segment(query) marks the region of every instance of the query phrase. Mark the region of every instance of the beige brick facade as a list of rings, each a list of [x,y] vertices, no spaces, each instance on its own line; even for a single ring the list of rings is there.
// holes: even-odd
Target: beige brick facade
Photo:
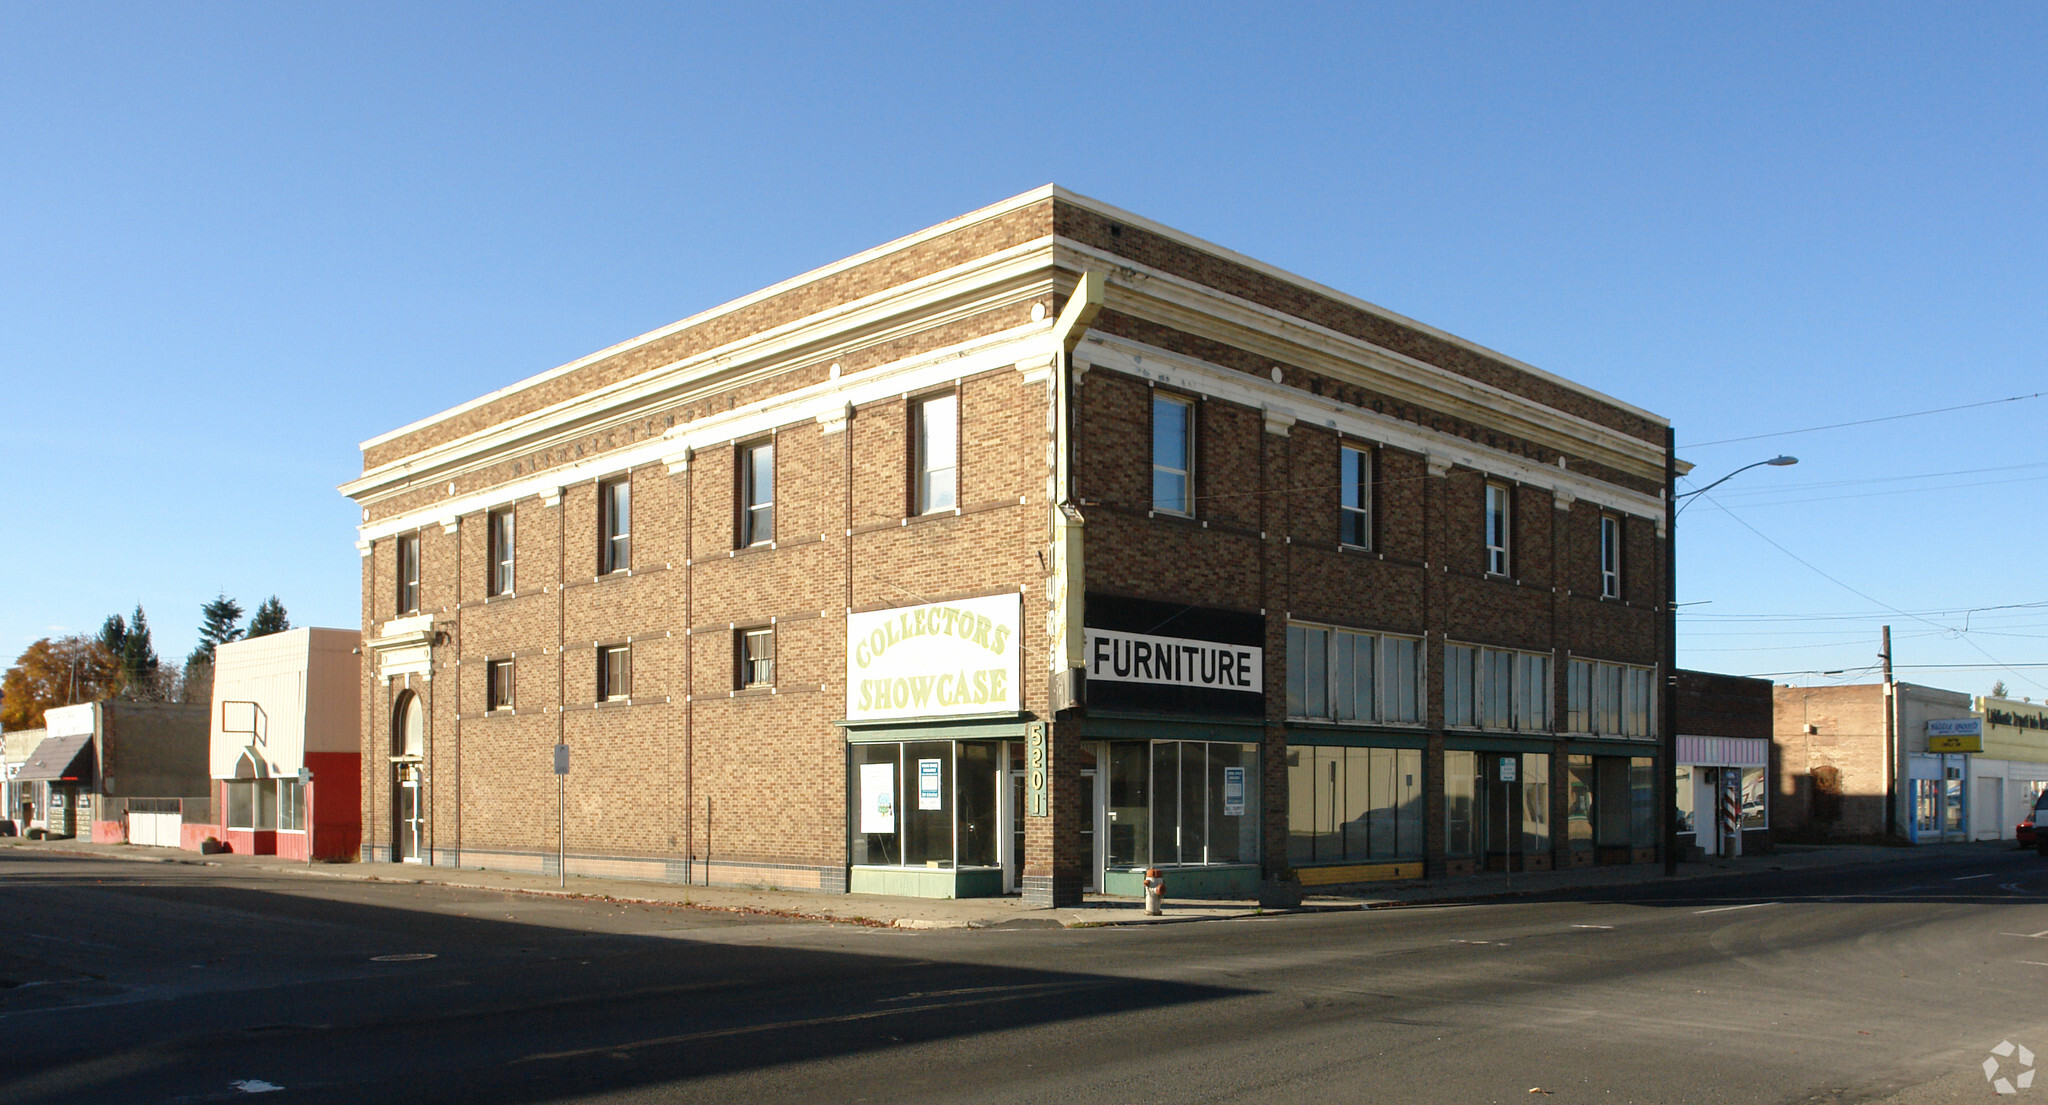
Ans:
[[[1256,854],[1223,865],[1269,876],[1300,859],[1288,760],[1299,748],[1411,749],[1421,764],[1413,810],[1424,832],[1388,863],[1333,866],[1328,881],[1573,862],[1573,765],[1595,756],[1641,763],[1654,738],[1570,732],[1567,675],[1575,658],[1662,672],[1663,518],[1666,425],[1661,419],[1436,331],[1071,193],[1048,187],[804,276],[364,443],[364,476],[343,489],[362,504],[366,855],[552,871],[559,831],[571,871],[841,890],[852,882],[849,741],[884,739],[890,727],[847,723],[848,616],[995,595],[1021,595],[1020,712],[905,727],[918,740],[1016,740],[1030,723],[1049,725],[1049,815],[1027,817],[1003,798],[1004,886],[1063,901],[1110,876],[1085,844],[1111,831],[1104,797],[1088,800],[1112,741],[1236,741],[1257,746],[1253,809],[1258,829]],[[1199,714],[1052,707],[1066,646],[1050,633],[1070,592],[1264,619],[1264,715],[1230,730]],[[1422,716],[1409,724],[1317,724],[1288,716],[1289,622],[1420,638]],[[1500,732],[1445,726],[1445,642],[1547,655],[1551,725]],[[1452,855],[1460,809],[1444,785],[1449,764],[1488,763],[1507,754],[1555,786],[1511,785],[1519,818],[1543,831]],[[914,404],[957,394],[960,434],[954,508],[916,514]],[[1192,516],[1153,510],[1153,396],[1160,389],[1193,402]],[[1372,466],[1370,547],[1341,544],[1336,473],[1341,444],[1368,451]],[[742,450],[773,447],[773,541],[741,549]],[[630,567],[600,574],[601,484],[630,486]],[[1511,570],[1489,575],[1483,529],[1487,483],[1508,489]],[[1102,309],[1061,348],[1055,327],[1084,270],[1106,278]],[[740,686],[737,635],[772,627],[773,684]],[[515,587],[491,595],[490,512],[513,517]],[[1621,519],[1623,591],[1601,598],[1599,519]],[[1080,566],[1062,575],[1055,506],[1064,500],[1084,522]],[[398,541],[419,541],[419,610],[398,610]],[[630,656],[630,692],[599,702],[600,657],[622,645]],[[487,669],[509,659],[512,707],[489,710]],[[1060,403],[1071,409],[1070,485],[1056,479]],[[561,743],[574,757],[559,822],[551,750]],[[417,747],[408,751],[404,709],[421,710]]]

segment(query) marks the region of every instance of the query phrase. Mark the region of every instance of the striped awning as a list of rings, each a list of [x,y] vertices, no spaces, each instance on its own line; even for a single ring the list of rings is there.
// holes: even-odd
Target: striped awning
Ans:
[[[1695,736],[1681,735],[1677,738],[1676,763],[1686,765],[1740,767],[1767,767],[1770,743],[1768,739]]]

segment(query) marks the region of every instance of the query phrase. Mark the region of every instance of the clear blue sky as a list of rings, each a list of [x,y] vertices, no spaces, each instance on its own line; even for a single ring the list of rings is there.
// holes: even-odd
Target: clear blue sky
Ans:
[[[110,5],[0,6],[0,519],[0,654],[143,604],[167,659],[192,647],[201,603],[223,590],[248,608],[275,592],[298,624],[355,625],[359,584],[352,506],[333,487],[360,471],[359,441],[601,347],[1049,180],[1349,291],[1672,417],[1701,482],[1783,450],[1802,463],[1744,473],[1682,516],[1682,663],[1727,672],[1845,671],[1779,681],[1823,682],[1861,676],[1888,621],[1904,677],[1980,694],[2001,675],[2016,695],[2047,696],[2048,639],[2040,496],[2048,481],[2048,397],[1757,441],[1706,443],[2047,391],[2048,6],[2037,4],[886,5]]]

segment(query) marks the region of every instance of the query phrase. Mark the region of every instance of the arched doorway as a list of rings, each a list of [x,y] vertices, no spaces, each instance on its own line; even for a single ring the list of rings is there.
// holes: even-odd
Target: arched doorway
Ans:
[[[394,709],[392,725],[393,796],[393,860],[399,862],[423,862],[423,828],[425,819],[421,782],[424,747],[424,710],[417,695],[407,691],[402,694]]]

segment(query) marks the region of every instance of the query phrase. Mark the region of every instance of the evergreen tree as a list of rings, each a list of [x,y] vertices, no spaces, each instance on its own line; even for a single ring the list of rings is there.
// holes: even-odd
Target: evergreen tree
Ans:
[[[125,620],[116,613],[105,620],[96,641],[108,654],[119,659],[123,679],[122,693],[126,697],[156,697],[160,660],[153,648],[150,631],[143,608],[138,603],[131,620]]]
[[[258,606],[251,619],[242,639],[251,639],[285,631],[291,628],[285,609],[278,598],[274,594]]]
[[[1994,681],[1990,691],[1990,697],[1999,698],[2007,698],[2009,693],[2007,687],[2003,680],[1999,679]]]
[[[199,664],[212,666],[217,646],[242,638],[242,630],[240,626],[243,610],[240,604],[221,593],[216,599],[202,605],[202,623],[199,630],[199,642],[187,660],[188,670]]]

